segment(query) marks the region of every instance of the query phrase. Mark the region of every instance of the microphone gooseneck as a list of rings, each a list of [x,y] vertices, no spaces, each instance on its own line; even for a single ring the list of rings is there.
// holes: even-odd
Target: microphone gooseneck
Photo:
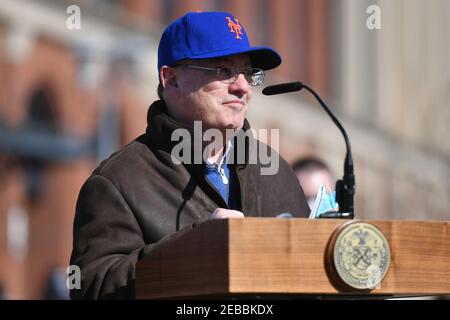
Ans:
[[[347,151],[344,163],[344,174],[342,179],[336,182],[336,200],[339,205],[339,211],[342,217],[354,219],[354,197],[356,188],[355,183],[354,169],[350,143],[348,136],[344,128],[336,117],[316,92],[308,86],[300,82],[291,82],[287,83],[269,86],[263,89],[262,93],[265,95],[271,95],[292,92],[298,91],[305,89],[311,93],[317,100],[327,113],[343,135],[345,142]],[[331,216],[336,218],[336,215]]]

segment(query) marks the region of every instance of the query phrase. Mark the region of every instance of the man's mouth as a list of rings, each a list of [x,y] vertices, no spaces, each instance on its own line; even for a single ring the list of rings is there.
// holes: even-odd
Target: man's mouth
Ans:
[[[222,104],[236,104],[244,106],[245,105],[243,101],[239,100],[229,100],[231,101],[227,101]]]

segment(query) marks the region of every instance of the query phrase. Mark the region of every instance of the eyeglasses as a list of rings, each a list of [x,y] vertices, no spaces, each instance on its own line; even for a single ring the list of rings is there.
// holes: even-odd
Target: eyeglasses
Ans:
[[[251,86],[258,86],[262,84],[264,80],[265,73],[262,69],[256,68],[247,68],[242,70],[236,67],[224,66],[217,68],[202,67],[200,66],[183,65],[178,65],[180,66],[188,68],[204,70],[211,71],[215,71],[216,73],[217,80],[223,83],[230,84],[236,81],[239,75],[243,74],[245,78]]]

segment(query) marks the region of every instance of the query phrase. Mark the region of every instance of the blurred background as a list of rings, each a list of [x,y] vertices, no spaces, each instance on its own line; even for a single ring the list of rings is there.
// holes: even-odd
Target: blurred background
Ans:
[[[182,0],[95,0],[87,1],[39,0],[0,0],[0,299],[67,299],[66,272],[72,246],[72,224],[77,196],[83,182],[102,159],[145,131],[147,107],[157,98],[157,47],[162,30],[171,21],[189,11],[223,10],[231,12],[240,20],[254,45],[271,45],[284,57],[282,67],[268,72],[265,85],[286,81],[302,81],[315,89],[336,113],[348,132],[352,143],[357,187],[356,200],[356,218],[368,219],[450,220],[450,43],[449,39],[450,1],[444,0]],[[280,128],[280,152],[291,164],[302,157],[318,157],[328,164],[337,178],[342,176],[345,147],[340,134],[319,105],[304,92],[268,97],[255,93],[248,118],[254,128]],[[369,30],[366,23],[371,14],[366,11],[371,4],[380,8],[380,29]],[[80,28],[73,28],[73,13],[70,5],[77,5],[80,10]]]

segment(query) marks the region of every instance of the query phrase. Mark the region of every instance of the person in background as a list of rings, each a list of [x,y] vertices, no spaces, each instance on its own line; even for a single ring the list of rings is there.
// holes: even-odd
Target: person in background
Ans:
[[[300,184],[302,188],[307,201],[310,208],[312,208],[316,198],[320,185],[323,185],[331,191],[335,190],[335,180],[333,175],[330,169],[323,161],[318,158],[314,157],[305,157],[297,160],[292,164],[292,168],[297,177]]]

